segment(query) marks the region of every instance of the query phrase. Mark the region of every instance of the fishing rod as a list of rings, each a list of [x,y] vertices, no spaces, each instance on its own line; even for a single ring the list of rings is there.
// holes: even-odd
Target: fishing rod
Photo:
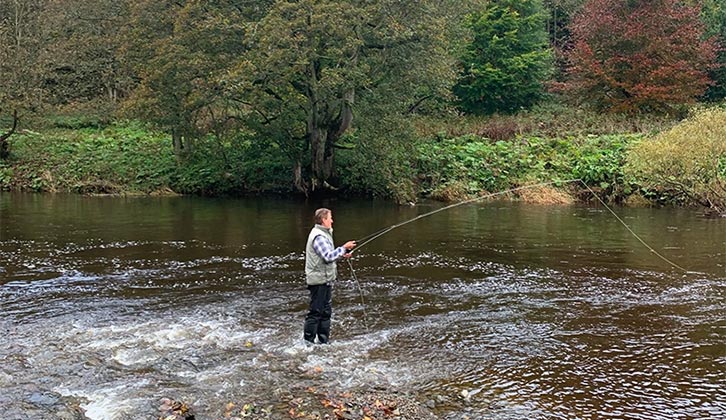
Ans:
[[[558,180],[526,185],[480,196],[467,200],[449,205],[420,215],[408,220],[389,226],[362,238],[355,242],[360,242],[354,249],[349,252],[351,255],[367,244],[395,229],[421,219],[449,209],[479,201],[496,196],[502,195],[521,190],[561,183],[574,183],[578,182],[584,186],[637,240],[658,257],[672,266],[684,272],[688,273],[689,271],[677,264],[671,261],[659,253],[631,229],[582,179],[578,179]],[[364,324],[367,332],[368,328],[363,292],[350,260],[348,257],[348,263],[352,277],[357,285],[363,307],[364,315]]]

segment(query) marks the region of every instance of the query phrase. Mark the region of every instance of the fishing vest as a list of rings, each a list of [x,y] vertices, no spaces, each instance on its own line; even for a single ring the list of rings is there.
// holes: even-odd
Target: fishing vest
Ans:
[[[318,285],[332,282],[336,279],[337,271],[337,265],[335,261],[328,263],[314,250],[313,244],[315,237],[323,235],[330,243],[334,247],[332,232],[320,225],[316,224],[309,234],[306,246],[305,272],[306,276],[306,283],[309,285]]]

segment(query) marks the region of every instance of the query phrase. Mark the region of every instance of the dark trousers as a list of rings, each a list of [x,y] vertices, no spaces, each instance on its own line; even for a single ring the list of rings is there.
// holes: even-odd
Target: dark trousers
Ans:
[[[319,343],[327,343],[329,340],[331,321],[332,307],[332,299],[331,286],[326,283],[321,285],[311,285],[307,287],[310,292],[310,304],[309,311],[305,319],[304,328],[304,339],[309,342],[314,343],[317,335]]]

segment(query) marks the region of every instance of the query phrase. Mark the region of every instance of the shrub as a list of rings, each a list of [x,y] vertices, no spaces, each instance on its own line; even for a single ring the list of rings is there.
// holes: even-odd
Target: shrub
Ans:
[[[340,150],[336,157],[336,174],[340,177],[334,182],[347,192],[391,198],[399,203],[408,203],[416,200],[415,166],[416,152],[414,148],[415,140],[408,122],[399,116],[388,116],[377,120],[363,119],[356,130],[346,134],[345,142],[349,147]]]
[[[593,136],[573,150],[574,154],[572,161],[572,175],[597,189],[616,200],[620,197],[631,192],[628,184],[625,180],[622,168],[626,160],[626,150],[632,141],[634,136],[618,135],[608,135],[597,137]]]
[[[511,141],[493,141],[472,135],[446,139],[439,138],[422,141],[418,144],[418,167],[421,192],[435,198],[453,200],[484,191],[501,191],[521,185],[569,179],[581,179],[600,195],[611,201],[622,201],[631,191],[631,186],[626,180],[622,170],[629,145],[639,139],[639,135],[622,135],[613,135],[574,137],[563,139],[546,139],[535,137],[521,138]]]
[[[703,110],[692,118],[651,139],[644,141],[634,147],[629,154],[625,172],[646,189],[664,199],[673,198],[692,203],[697,203],[717,213],[726,213],[726,110],[720,109]]]
[[[16,136],[14,144],[13,177],[3,183],[3,188],[21,190],[44,191],[73,191],[85,193],[135,191],[150,192],[167,186],[170,173],[174,170],[175,164],[167,141],[162,134],[152,132],[137,124],[128,123],[123,125],[114,125],[102,130],[92,129],[55,129],[40,133],[27,132]]]

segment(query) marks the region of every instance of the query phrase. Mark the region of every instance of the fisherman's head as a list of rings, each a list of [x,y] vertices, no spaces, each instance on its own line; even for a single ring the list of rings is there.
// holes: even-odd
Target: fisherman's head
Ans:
[[[332,211],[326,208],[320,208],[315,211],[314,219],[315,223],[321,225],[326,228],[331,228],[333,223]]]

